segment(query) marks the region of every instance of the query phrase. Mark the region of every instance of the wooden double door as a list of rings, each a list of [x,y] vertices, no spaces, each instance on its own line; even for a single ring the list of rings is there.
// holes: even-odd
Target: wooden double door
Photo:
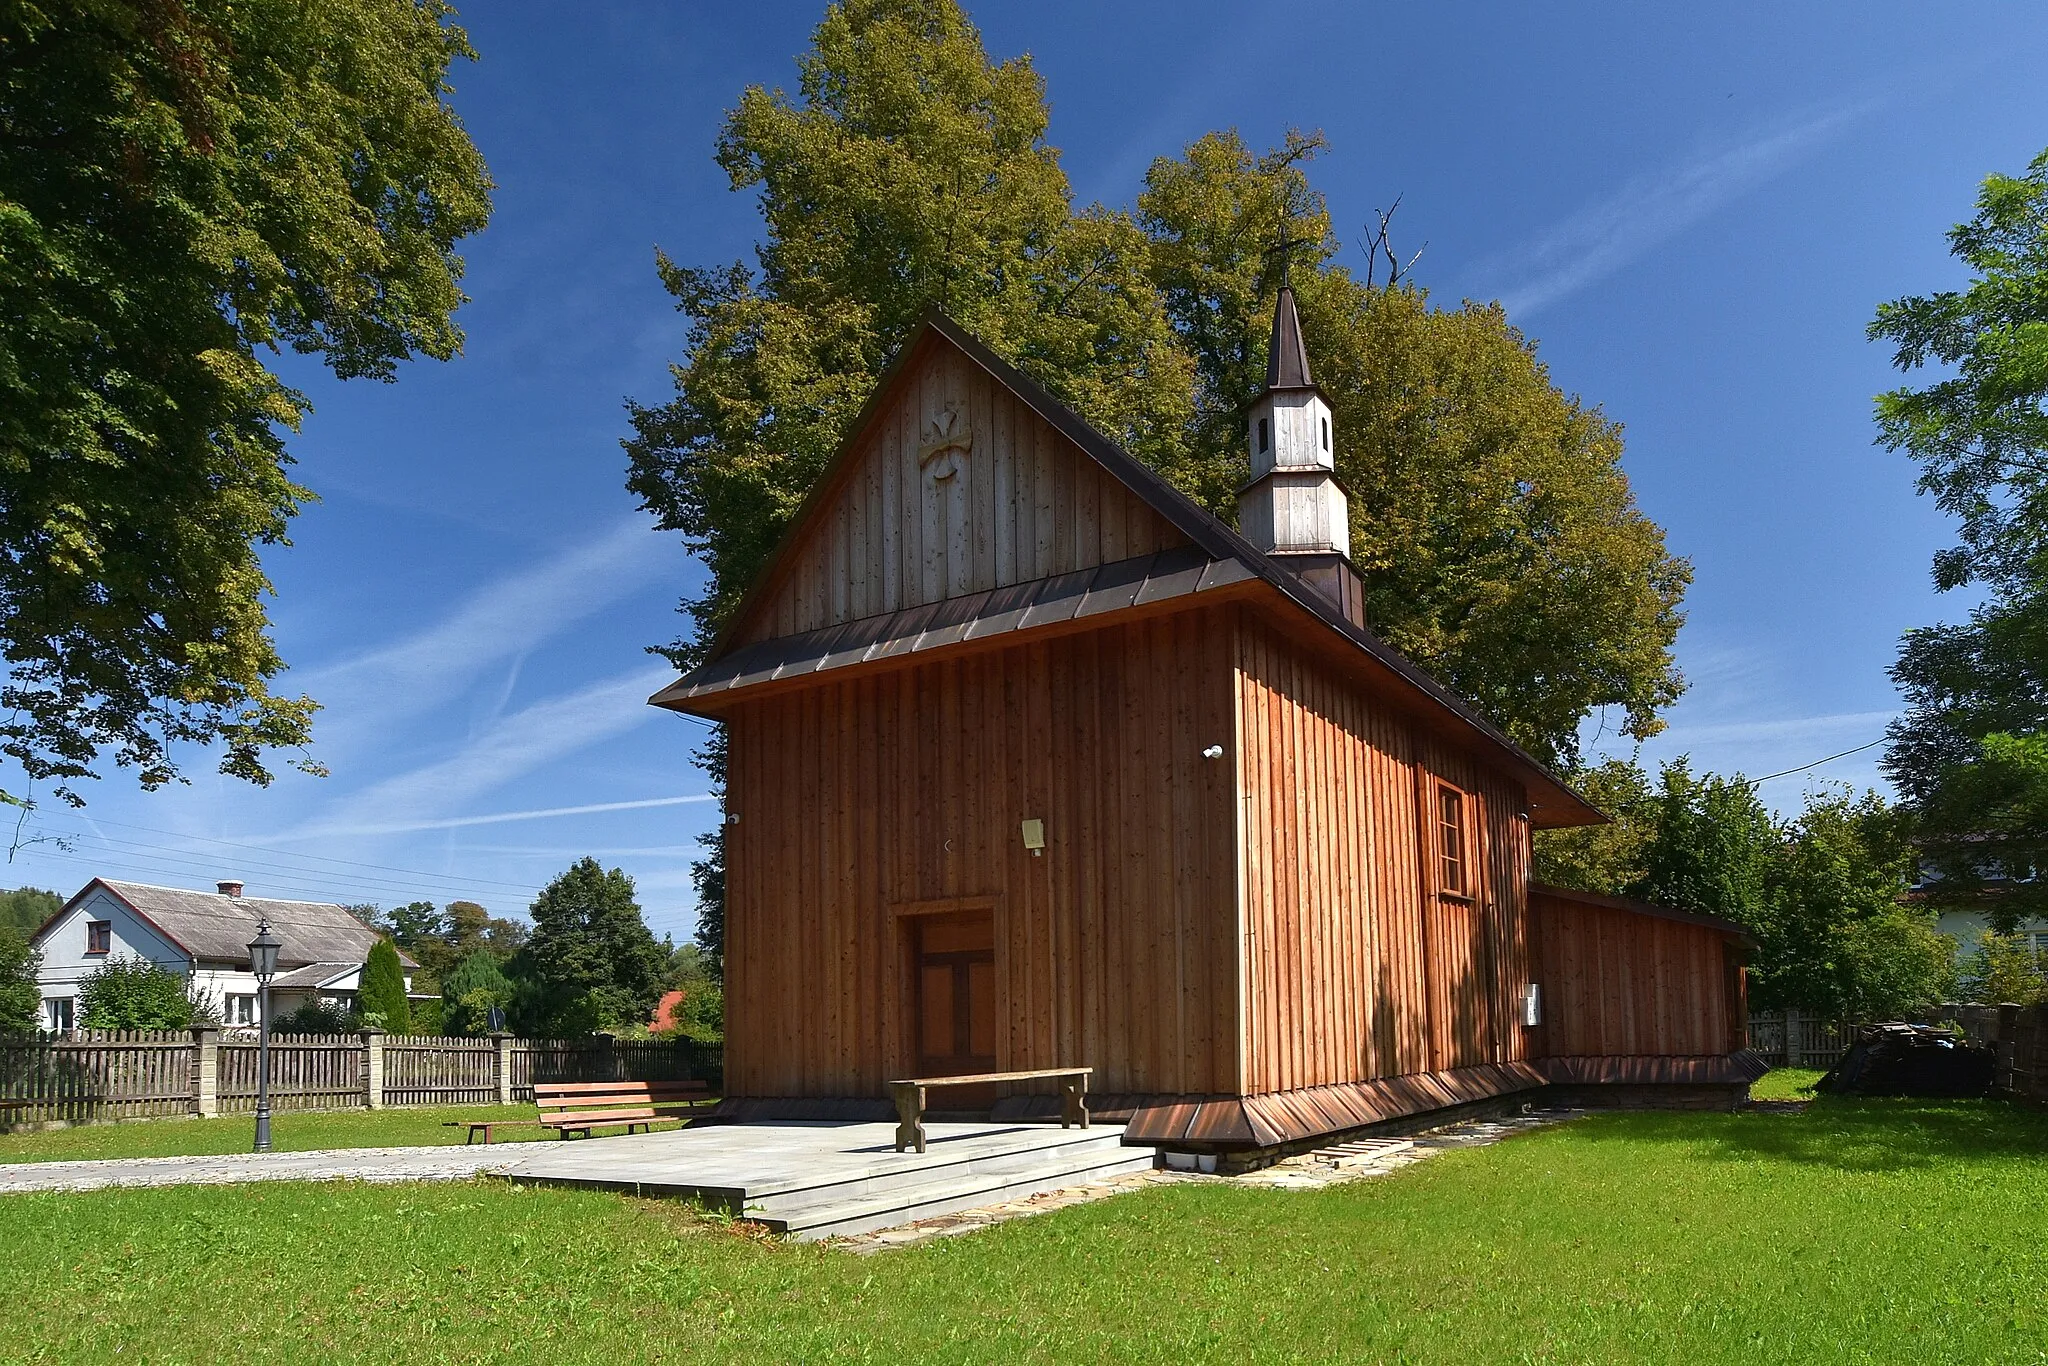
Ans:
[[[911,917],[917,1071],[922,1076],[965,1075],[997,1070],[998,1002],[993,911],[987,908]]]

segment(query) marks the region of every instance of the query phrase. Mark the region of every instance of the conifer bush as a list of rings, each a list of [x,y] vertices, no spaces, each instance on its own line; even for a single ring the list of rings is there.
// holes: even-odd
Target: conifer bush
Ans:
[[[363,972],[358,1005],[364,1024],[379,1027],[393,1034],[410,1033],[412,1026],[403,969],[396,947],[389,939],[382,939],[370,950]]]

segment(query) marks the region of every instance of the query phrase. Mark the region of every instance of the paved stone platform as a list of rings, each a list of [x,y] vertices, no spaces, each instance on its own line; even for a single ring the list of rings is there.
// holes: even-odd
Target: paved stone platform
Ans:
[[[1084,1129],[1017,1123],[927,1122],[927,1152],[895,1152],[893,1122],[761,1121],[582,1142],[527,1145],[517,1161],[496,1173],[511,1180],[603,1188],[646,1197],[694,1199],[804,1239],[852,1234],[973,1206],[1150,1169],[1158,1161],[1153,1149],[1121,1146],[1122,1125],[1097,1125]]]
[[[1157,1161],[1153,1150],[1121,1146],[1121,1125],[1065,1130],[1049,1125],[929,1122],[927,1152],[895,1152],[893,1123],[787,1122],[691,1127],[659,1133],[497,1145],[420,1147],[8,1164],[0,1166],[0,1194],[288,1180],[443,1181],[488,1176],[529,1183],[599,1188],[643,1197],[693,1199],[804,1239],[849,1234],[1147,1170]]]

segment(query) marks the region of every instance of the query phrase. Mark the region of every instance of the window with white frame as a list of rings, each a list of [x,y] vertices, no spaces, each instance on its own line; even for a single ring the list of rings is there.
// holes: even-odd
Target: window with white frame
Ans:
[[[45,1001],[50,1031],[68,1034],[75,1026],[75,999],[71,997],[53,997]]]
[[[257,996],[253,994],[230,994],[225,997],[224,1008],[226,1024],[230,1026],[248,1026],[258,1023]]]

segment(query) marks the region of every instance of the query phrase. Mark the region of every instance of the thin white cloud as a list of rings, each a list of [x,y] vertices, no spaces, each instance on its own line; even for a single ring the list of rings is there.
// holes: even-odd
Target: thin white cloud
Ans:
[[[1846,733],[1876,738],[1898,713],[1890,709],[1771,720],[1758,720],[1696,725],[1675,725],[1652,740],[1659,749],[1680,749],[1693,744],[1731,745],[1750,744],[1781,744],[1786,741],[1837,737]]]
[[[390,834],[461,828],[580,815],[717,802],[717,795],[708,793],[578,805],[425,820],[374,827],[359,827],[346,832],[353,834]],[[472,846],[472,852],[515,853],[539,853],[552,856],[577,850],[535,850],[528,846]],[[649,854],[681,852],[681,848],[658,847],[615,850],[584,850],[580,852]],[[690,846],[701,857],[701,848]]]
[[[606,679],[569,694],[542,701],[494,721],[452,755],[375,784],[344,800],[328,817],[276,838],[290,840],[351,834],[394,833],[464,823],[450,813],[468,801],[544,765],[632,729],[658,714],[645,704],[648,694],[674,677],[667,665],[654,665]]]
[[[1526,247],[1483,261],[1475,271],[1479,278],[1503,282],[1497,288],[1478,292],[1497,294],[1512,319],[1526,317],[1638,259],[1678,233],[1806,159],[1879,106],[1872,100],[1807,113],[1745,140],[1640,178],[1550,228]]]
[[[486,671],[517,660],[560,631],[676,569],[674,542],[653,534],[646,519],[634,516],[601,535],[585,539],[552,559],[527,567],[480,588],[435,625],[350,658],[296,674],[286,686],[301,688],[325,706],[316,728],[322,750],[369,735],[383,735],[398,718],[419,715],[462,693]],[[516,662],[502,688],[508,691],[517,673]]]

